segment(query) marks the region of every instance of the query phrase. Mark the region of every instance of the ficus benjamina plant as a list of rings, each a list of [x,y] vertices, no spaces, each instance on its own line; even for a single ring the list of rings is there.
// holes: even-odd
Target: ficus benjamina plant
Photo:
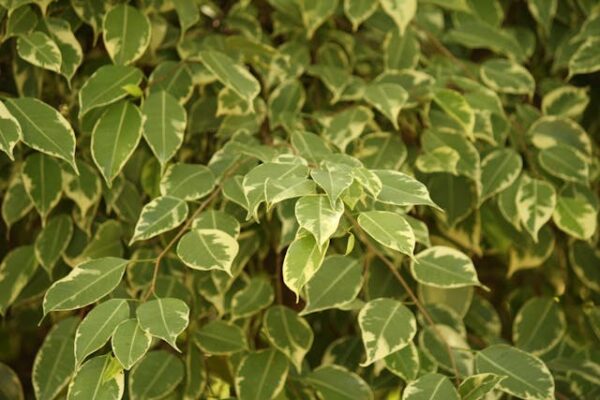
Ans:
[[[82,399],[399,400],[600,399],[600,251],[598,246],[600,103],[600,1],[589,0],[0,0],[0,399]]]

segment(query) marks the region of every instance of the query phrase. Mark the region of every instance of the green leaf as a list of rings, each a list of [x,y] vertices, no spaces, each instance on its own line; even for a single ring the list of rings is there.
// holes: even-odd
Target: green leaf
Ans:
[[[600,43],[600,37],[594,36],[586,39],[577,50],[570,59],[568,64],[569,72],[569,77],[571,77],[580,74],[589,74],[600,70],[600,55],[597,50]]]
[[[461,222],[466,220],[477,207],[477,190],[476,183],[470,179],[462,175],[456,176],[449,174],[439,173],[432,176],[427,183],[427,186],[432,199],[445,211],[439,218],[447,223],[449,227],[454,227]]]
[[[170,61],[163,61],[157,65],[150,75],[149,82],[150,93],[162,91],[166,91],[172,95],[182,104],[186,102],[193,93],[194,85],[192,73],[190,65],[184,62]],[[213,79],[211,75],[211,81]]]
[[[313,344],[314,335],[308,323],[294,311],[284,306],[277,305],[268,309],[264,315],[263,322],[263,331],[270,343],[278,350],[285,354],[295,367],[297,371],[301,371],[303,359]]]
[[[56,72],[60,72],[62,62],[62,58],[60,50],[56,43],[47,34],[37,31],[32,33],[19,36],[17,40],[17,51],[20,57],[32,64],[38,67],[50,70]]]
[[[379,178],[382,183],[382,189],[377,198],[378,201],[383,203],[402,206],[411,205],[428,205],[438,208],[436,204],[430,198],[427,188],[420,182],[406,174],[400,172],[388,170],[372,170]]]
[[[208,375],[206,367],[206,362],[203,355],[197,347],[190,341],[186,352],[185,353],[185,363],[186,371],[184,385],[183,395],[186,400],[191,398],[196,399],[201,397],[207,385]]]
[[[310,175],[313,180],[323,189],[329,198],[332,208],[334,208],[340,196],[345,190],[349,188],[353,181],[353,177],[350,171],[346,170],[345,168],[327,167],[328,168],[317,170],[312,170]]]
[[[567,181],[582,183],[587,184],[589,177],[589,173],[588,162],[583,155],[571,147],[561,144],[542,149],[538,154],[538,160],[540,165],[545,171],[551,175]]]
[[[358,316],[358,320],[361,331],[362,339],[366,354],[366,360],[360,365],[365,366],[384,358],[408,345],[412,340],[416,333],[416,321],[411,311],[401,303],[395,300],[384,298],[380,298],[369,302],[361,309]]]
[[[116,328],[120,323],[129,318],[130,310],[127,300],[121,299],[110,299],[94,307],[86,316],[77,328],[75,342],[75,354],[77,365],[81,364],[87,356],[91,354],[105,345],[111,337]]]
[[[453,120],[461,126],[463,134],[467,137],[472,140],[474,139],[473,131],[475,124],[475,115],[473,110],[464,97],[459,93],[450,89],[437,89],[433,95],[433,101]]]
[[[133,236],[129,244],[142,240],[146,240],[166,232],[175,228],[184,222],[188,215],[188,208],[187,203],[183,200],[175,197],[167,196],[160,196],[144,206],[137,222]]]
[[[21,127],[19,123],[2,102],[0,102],[0,150],[6,153],[11,160],[14,160],[13,151],[14,147],[19,141],[22,135]]]
[[[504,59],[492,59],[483,63],[480,70],[480,75],[483,82],[494,91],[502,93],[532,95],[535,89],[535,81],[533,77],[526,68],[512,61]]]
[[[128,370],[140,360],[146,353],[149,349],[152,341],[152,335],[142,329],[136,319],[127,319],[119,324],[113,332],[111,342],[112,351],[123,367],[124,369]]]
[[[338,4],[338,0],[304,0],[297,3],[301,14],[303,24],[306,30],[306,35],[307,39],[311,39],[316,31],[326,20],[332,16],[336,9]]]
[[[413,18],[415,17],[417,9],[417,0],[378,0],[385,13],[389,15],[393,19],[401,34],[404,34],[406,28]]]
[[[0,363],[0,376],[2,376],[2,380],[0,382],[0,392],[4,397],[8,399],[23,400],[24,396],[23,388],[19,378],[16,372],[4,363]]]
[[[160,191],[163,196],[170,196],[180,198],[187,201],[199,199],[209,194],[213,189],[216,184],[215,176],[210,169],[203,165],[197,164],[191,164],[178,163],[170,165],[160,181]]]
[[[81,215],[86,215],[88,210],[92,208],[100,200],[102,188],[102,184],[101,179],[98,175],[96,169],[83,161],[77,160],[76,164],[79,171],[79,175],[63,172],[63,190],[65,195],[76,203],[80,211]]]
[[[93,129],[91,143],[92,158],[97,166],[109,187],[132,155],[139,143],[142,133],[142,115],[138,108],[130,102],[122,101],[107,108],[98,120]]]
[[[368,384],[357,374],[337,365],[325,365],[317,368],[303,379],[318,392],[324,399],[333,400],[342,400],[346,399],[363,400],[373,400],[374,396],[372,391]]]
[[[106,3],[102,0],[71,0],[71,4],[73,9],[80,19],[92,27],[94,34],[94,39],[95,41],[101,29],[102,21],[105,11]]]
[[[415,245],[415,236],[409,223],[399,214],[387,211],[370,211],[360,213],[357,220],[362,229],[378,242],[383,245],[397,251],[412,257]]]
[[[457,165],[458,165],[460,158],[460,154],[452,148],[448,146],[441,146],[429,151],[425,152],[419,155],[415,163],[416,167],[422,172],[427,173],[432,173],[439,172],[443,173],[447,172],[454,175],[458,175]]]
[[[9,14],[6,20],[6,28],[5,37],[8,38],[21,35],[26,35],[35,29],[39,21],[39,19],[33,7],[25,5],[18,8]]]
[[[311,279],[321,266],[327,249],[327,243],[325,248],[318,245],[313,235],[305,233],[296,237],[287,250],[283,263],[282,269],[283,279],[286,286],[295,293],[298,299],[300,291],[310,279]]]
[[[211,229],[223,231],[233,238],[237,238],[240,234],[240,224],[236,218],[224,211],[212,210],[208,210],[199,214],[192,222],[192,229],[200,230],[201,229]]]
[[[333,308],[342,308],[350,303],[356,298],[362,287],[363,283],[363,272],[362,267],[358,260],[346,256],[336,255],[332,255],[325,259],[322,266],[308,282],[306,285],[305,296],[306,304],[301,314],[302,315]]]
[[[175,349],[179,351],[176,342],[177,337],[186,329],[189,323],[189,309],[186,303],[181,300],[174,298],[157,298],[157,299],[149,301],[139,306],[136,311],[138,321],[141,328],[152,335],[165,341]]]
[[[246,286],[234,295],[231,302],[231,313],[232,319],[246,318],[255,314],[261,310],[266,308],[271,305],[274,299],[274,291],[269,281],[263,278],[252,278],[246,285]]]
[[[590,138],[581,126],[572,120],[567,118],[551,116],[544,116],[535,121],[530,127],[527,133],[528,137],[534,145],[539,149],[546,149],[559,144],[563,144],[572,147],[588,158],[592,156],[592,146]]]
[[[305,131],[293,131],[291,134],[291,143],[294,149],[304,158],[308,161],[315,164],[327,158],[332,152],[321,137],[313,133]]]
[[[600,264],[600,250],[596,249],[588,243],[583,241],[575,241],[570,247],[569,257],[572,269],[583,284],[592,290],[600,293],[600,269],[595,267]]]
[[[46,225],[38,235],[35,242],[35,254],[37,259],[50,276],[56,263],[59,260],[66,249],[71,239],[73,232],[73,225],[71,217],[64,214],[60,214],[48,220]]]
[[[202,351],[212,355],[226,355],[249,349],[247,341],[244,333],[241,328],[236,325],[222,321],[216,320],[209,322],[196,331],[194,337],[194,341]]]
[[[61,62],[60,73],[69,81],[72,79],[77,69],[80,65],[83,59],[83,52],[80,44],[72,30],[70,25],[66,20],[55,18],[46,18],[46,24],[51,35],[61,53]]]
[[[475,268],[470,258],[462,252],[446,246],[433,246],[417,254],[411,264],[411,272],[413,276],[418,282],[431,286],[443,288],[454,288],[475,285],[480,285]]]
[[[549,33],[552,25],[552,21],[555,16],[557,9],[558,2],[555,0],[546,1],[544,0],[528,0],[527,3],[529,10],[534,18],[542,28],[543,31],[547,34]]]
[[[291,130],[294,125],[297,114],[301,111],[306,99],[306,95],[303,85],[296,79],[290,79],[283,82],[273,91],[269,97],[268,104],[269,119],[271,128],[275,128],[280,126],[287,130]]]
[[[185,32],[185,31],[197,23],[200,19],[200,13],[197,4],[193,2],[189,2],[184,0],[174,0],[173,3],[180,22],[182,36]]]
[[[478,352],[476,356],[476,368],[478,373],[493,373],[500,376],[506,376],[505,379],[498,383],[497,387],[504,392],[513,396],[535,400],[542,400],[554,397],[555,386],[553,377],[546,366],[541,360],[534,356],[525,352],[504,344],[497,344]]]
[[[556,204],[556,194],[552,185],[544,181],[532,178],[522,177],[517,196],[517,208],[518,214],[523,225],[532,238],[537,242],[538,234],[539,229],[550,219],[554,211]]]
[[[44,311],[44,315],[51,311],[58,311],[71,310],[83,307],[96,301],[104,297],[109,293],[121,282],[128,260],[112,257],[106,257],[85,262],[77,266],[65,277],[57,281],[49,288],[44,297],[43,307]]]
[[[391,83],[372,83],[366,87],[364,94],[365,100],[387,117],[397,131],[399,129],[398,116],[402,108],[408,99],[409,96],[407,91],[400,85]]]
[[[362,106],[354,106],[346,109],[334,115],[326,124],[324,134],[327,139],[342,151],[344,151],[348,145],[357,139],[362,133],[367,125],[373,122],[373,113],[369,108]]]
[[[148,353],[132,370],[129,376],[129,398],[132,400],[158,400],[173,392],[179,383],[183,380],[185,371],[184,364],[180,358],[164,350],[157,350]]]
[[[236,391],[240,400],[256,400],[273,399],[281,392],[284,387],[288,371],[288,362],[285,356],[275,349],[268,349],[259,351],[252,352],[245,356],[240,363],[236,373],[235,381]]]
[[[513,340],[516,346],[522,350],[535,355],[540,355],[548,352],[559,343],[566,331],[566,325],[565,316],[559,305],[551,298],[540,297],[531,299],[526,302],[516,315],[513,324]]]
[[[75,135],[71,126],[67,120],[58,112],[53,108],[39,100],[33,98],[25,97],[16,99],[6,99],[5,105],[18,122],[22,130],[22,140],[27,146],[51,156],[62,159],[71,165],[77,173],[74,156],[75,154]]]
[[[572,86],[566,85],[568,86],[561,86],[546,93],[542,99],[541,109],[545,115],[551,115],[570,118],[578,118],[585,111],[590,101],[589,94],[589,89]]]
[[[34,207],[32,202],[26,191],[20,174],[16,174],[10,182],[8,187],[5,191],[1,209],[2,217],[8,228],[10,228],[14,223],[22,218],[29,213],[30,210]]]
[[[408,30],[402,35],[398,29],[390,29],[386,35],[383,47],[385,52],[384,55],[384,64],[386,70],[402,70],[406,71],[417,66],[420,56],[420,46],[416,35],[413,30]]]
[[[344,207],[342,202],[338,201],[334,207],[331,207],[331,203],[326,195],[303,196],[296,202],[295,211],[296,217],[301,228],[305,229],[315,237],[318,246],[321,247],[328,242],[330,238],[336,231],[341,217],[344,211]]]
[[[308,169],[305,165],[282,163],[268,162],[259,165],[246,174],[243,179],[242,186],[244,196],[246,201],[248,212],[247,219],[253,217],[258,220],[258,208],[261,203],[266,200],[265,188],[266,184],[269,179],[278,179],[282,180],[294,177],[307,177]]]
[[[516,179],[519,175],[522,169],[522,160],[519,154],[515,151],[511,149],[499,149],[490,153],[482,160],[481,169],[481,204],[486,199],[491,197],[509,187]]]
[[[239,244],[232,236],[220,230],[214,229],[194,229],[184,235],[180,240],[177,246],[177,254],[182,261],[190,268],[200,270],[221,270],[231,275],[231,270],[232,264],[239,251]]]
[[[385,357],[384,361],[387,369],[407,382],[414,381],[418,375],[420,366],[419,354],[417,348],[412,341],[409,344],[401,349]]]
[[[141,70],[131,66],[113,65],[105,65],[98,68],[85,82],[81,88],[78,95],[80,109],[79,112],[79,118],[81,118],[89,111],[93,109],[111,104],[127,96],[128,92],[125,88],[132,85],[137,86],[140,84],[144,76]]]
[[[73,349],[76,329],[80,319],[73,317],[69,317],[57,323],[50,331],[45,338],[43,343],[36,355],[32,371],[32,383],[35,394],[35,398],[41,400],[51,400],[57,397],[60,392],[66,387],[76,367]]]
[[[399,169],[402,164],[405,160],[407,156],[407,150],[405,145],[401,139],[396,135],[386,132],[375,132],[364,136],[359,151],[356,156],[362,161],[365,166],[371,169],[384,169],[395,170]]]
[[[460,398],[458,392],[446,376],[436,373],[429,373],[414,381],[409,383],[404,390],[402,397],[402,400],[459,400]]]
[[[0,315],[4,316],[8,308],[18,297],[29,281],[33,276],[37,268],[38,264],[34,254],[33,246],[20,246],[13,249],[5,256],[0,265]]]
[[[491,373],[484,373],[482,374],[478,374],[467,377],[459,386],[459,393],[461,397],[461,400],[479,400],[485,398],[486,395],[494,390],[499,382],[504,379],[504,377]]]
[[[277,203],[290,199],[305,196],[316,195],[317,191],[315,182],[303,177],[291,177],[293,178],[277,179],[268,179],[265,189],[265,197],[267,204],[267,209],[269,210]]]
[[[234,91],[237,95],[246,100],[246,102],[252,104],[253,100],[260,92],[260,84],[252,74],[248,70],[225,54],[214,50],[204,50],[199,53],[198,57],[210,72],[225,86]]]
[[[347,17],[351,22],[353,31],[356,31],[361,24],[365,21],[377,10],[378,6],[378,2],[369,0],[344,0],[344,12]]]
[[[70,384],[66,400],[107,398],[118,399],[122,398],[125,388],[123,371],[119,368],[118,372],[113,371],[115,360],[111,355],[104,355],[90,359],[80,367]]]
[[[139,59],[145,52],[150,42],[151,30],[150,23],[146,15],[136,8],[124,4],[120,4],[108,10],[103,19],[103,39],[105,47],[109,55],[115,64],[122,65],[127,65]]]
[[[60,200],[62,192],[62,176],[60,164],[56,160],[41,153],[34,153],[28,156],[23,166],[22,173],[22,177],[25,189],[27,193],[41,217],[44,224],[48,215]]]
[[[163,166],[173,157],[182,144],[187,121],[186,111],[172,95],[165,91],[151,93],[145,100],[141,109],[144,120],[143,125],[143,134],[146,141],[161,164]]]
[[[437,364],[441,369],[451,373],[454,372],[454,365],[461,376],[470,376],[473,372],[473,356],[469,349],[469,345],[464,338],[464,334],[458,332],[451,327],[443,324],[427,325],[421,332],[419,338],[419,347],[426,356]],[[448,351],[452,352],[453,362],[451,359]],[[446,346],[450,347],[449,351]]]

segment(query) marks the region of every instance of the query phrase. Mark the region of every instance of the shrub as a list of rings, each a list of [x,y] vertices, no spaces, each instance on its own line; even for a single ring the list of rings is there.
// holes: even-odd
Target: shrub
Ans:
[[[88,0],[2,0],[2,22],[0,130],[2,208],[0,286],[0,360],[0,399],[195,399],[199,398],[280,399],[600,399],[600,253],[598,249],[598,71],[600,67],[600,6],[597,1],[367,0],[149,0],[140,2]]]

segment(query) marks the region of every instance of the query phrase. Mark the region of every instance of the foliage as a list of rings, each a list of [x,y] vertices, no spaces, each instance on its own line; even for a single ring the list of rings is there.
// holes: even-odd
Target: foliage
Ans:
[[[180,0],[111,1],[93,0],[0,0],[1,39],[0,58],[0,182],[2,207],[0,285],[0,399],[196,399],[200,398],[279,399],[600,399],[600,251],[598,247],[599,174],[600,3],[595,0],[244,0],[236,1]]]

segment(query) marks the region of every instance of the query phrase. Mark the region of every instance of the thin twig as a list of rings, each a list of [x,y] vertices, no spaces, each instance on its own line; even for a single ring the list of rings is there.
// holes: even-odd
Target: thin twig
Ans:
[[[220,181],[207,198],[203,201],[177,233],[159,254],[155,260],[152,280],[150,286],[143,299],[145,301],[155,292],[155,288],[161,261],[167,255],[170,250],[191,226],[198,215],[205,209],[206,209],[221,191],[225,179],[235,171],[240,166],[239,162],[233,165],[230,170],[225,173]]]
[[[370,252],[383,261],[394,276],[401,284],[413,302],[424,317],[435,333],[443,342],[451,363],[452,368],[455,374],[455,379],[457,386],[460,384],[460,373],[457,367],[455,359],[450,346],[437,327],[431,316],[424,307],[406,281],[398,271],[393,263],[377,248],[371,243],[369,239],[362,230],[362,229],[353,216],[346,212],[346,215],[354,227],[356,232],[361,239],[361,242],[365,244]]]

